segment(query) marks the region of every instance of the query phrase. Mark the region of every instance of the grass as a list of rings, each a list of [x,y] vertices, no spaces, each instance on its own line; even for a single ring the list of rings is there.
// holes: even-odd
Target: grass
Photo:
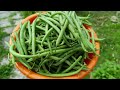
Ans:
[[[0,66],[0,79],[5,79],[10,78],[8,77],[12,74],[13,66],[11,63],[7,63],[9,64],[1,65]],[[0,28],[0,63],[2,61],[3,57],[7,56],[9,51],[6,49],[4,47],[2,43],[2,39],[10,34],[6,34],[8,33],[2,31],[2,28]]]
[[[2,43],[2,39],[10,34],[6,34],[8,33],[2,31],[2,28],[0,28],[0,62],[4,56],[8,54],[8,50],[5,49]]]
[[[91,74],[92,77],[90,78],[101,79],[116,79],[120,78],[120,63],[118,61],[114,60],[110,61],[111,60],[105,60],[107,61],[99,65],[99,68],[98,68],[93,72]]]
[[[0,68],[0,79],[8,79],[9,78],[12,73],[13,75],[13,66],[14,68],[13,64],[9,63],[10,64],[1,65]]]

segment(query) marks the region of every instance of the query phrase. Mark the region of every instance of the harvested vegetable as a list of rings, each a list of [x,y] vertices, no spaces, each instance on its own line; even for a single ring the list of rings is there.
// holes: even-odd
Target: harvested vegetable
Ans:
[[[47,13],[43,14],[40,13],[38,17],[30,24],[30,20],[22,24],[21,25],[18,32],[14,33],[14,34],[16,38],[14,41],[13,36],[11,36],[12,42],[12,44],[9,49],[10,53],[14,56],[15,60],[15,62],[20,62],[29,69],[33,71],[42,75],[54,77],[61,77],[68,76],[76,74],[82,70],[86,70],[86,65],[84,61],[87,57],[86,57],[88,53],[92,53],[96,55],[95,41],[97,40],[98,41],[103,39],[94,38],[94,32],[90,31],[85,28],[84,24],[88,24],[88,20],[86,19],[90,18],[90,16],[84,17],[80,17],[74,12],[76,11],[48,11]]]

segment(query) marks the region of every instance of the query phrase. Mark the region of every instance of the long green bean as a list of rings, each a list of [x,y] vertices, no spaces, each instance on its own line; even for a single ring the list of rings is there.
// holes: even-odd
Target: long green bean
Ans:
[[[28,22],[25,22],[22,26],[21,30],[20,31],[20,42],[23,49],[25,55],[26,54],[27,56],[27,51],[25,43],[24,32],[24,31],[26,28]]]
[[[82,56],[79,56],[77,60],[69,67],[62,72],[63,73],[65,73],[69,71],[81,60]]]
[[[42,75],[54,77],[61,77],[70,76],[76,74],[81,71],[84,66],[82,66],[82,67],[75,71],[63,74],[46,74],[48,73],[38,72],[38,73]]]
[[[35,50],[35,43],[36,45],[35,41],[36,39],[35,35],[35,31],[36,21],[38,19],[35,19],[32,24],[32,51],[34,56],[36,52],[35,53],[36,48]]]
[[[61,30],[60,33],[56,41],[56,46],[58,46],[61,41],[63,35],[65,31],[68,24],[68,19],[67,21],[66,19],[65,24],[62,28],[61,26]]]
[[[30,25],[30,21],[28,21],[28,25],[29,37],[29,46],[32,42],[32,31]]]
[[[42,54],[29,55],[22,55],[18,53],[17,53],[13,50],[14,46],[14,44],[9,48],[10,54],[11,52],[14,56],[24,58],[28,58],[41,57],[46,55],[49,54],[49,51],[41,53]],[[68,49],[63,49],[53,50],[52,54],[62,53],[70,50],[70,48],[66,48]]]

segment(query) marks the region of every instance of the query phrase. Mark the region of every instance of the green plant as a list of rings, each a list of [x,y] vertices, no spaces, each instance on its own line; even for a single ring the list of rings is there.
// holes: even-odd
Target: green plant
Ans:
[[[9,36],[7,35],[10,35],[5,32],[3,32],[1,26],[0,29],[0,62],[4,56],[7,55],[8,51],[8,50],[5,49],[3,43],[2,42],[4,37]]]
[[[105,62],[99,65],[99,67],[98,67],[91,73],[92,77],[92,78],[97,79],[116,79],[120,78],[120,63],[118,61],[114,61],[106,60]]]
[[[9,63],[4,65],[0,65],[0,79],[8,79],[9,78],[11,74],[13,74],[12,70],[13,72],[13,66],[14,66],[10,61]]]

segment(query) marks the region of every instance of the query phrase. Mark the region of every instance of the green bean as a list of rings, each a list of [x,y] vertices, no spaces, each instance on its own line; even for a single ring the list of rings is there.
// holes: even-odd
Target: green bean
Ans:
[[[74,61],[78,60],[73,56],[71,56]],[[80,65],[81,65],[79,62],[77,63]]]
[[[45,28],[44,28],[40,26],[36,25],[37,28],[41,30],[45,31]]]
[[[39,47],[40,51],[44,51],[44,49],[39,43],[38,45],[38,49]]]
[[[60,64],[56,72],[57,73],[59,73],[62,67],[62,64]]]
[[[18,57],[18,60],[16,60],[20,62],[27,67],[29,69],[31,69],[31,67],[28,62],[24,59]]]
[[[52,22],[58,26],[61,27],[60,23],[53,19],[54,18],[47,17],[43,17],[45,18]]]
[[[73,40],[75,40],[72,33],[70,31],[70,38]]]
[[[81,20],[85,20],[90,18],[90,14],[89,13],[87,17],[82,17],[78,16],[79,19]]]
[[[38,67],[38,65],[33,63],[36,63],[34,62],[29,62],[30,65],[34,65],[34,67]],[[33,68],[32,67],[32,69],[33,69]]]
[[[19,33],[15,32],[16,42],[18,46],[20,54],[23,54],[24,56],[24,53],[19,39],[18,34]]]
[[[30,21],[28,21],[28,25],[29,37],[29,46],[32,42],[32,33],[30,25]]]
[[[72,13],[72,18],[75,24],[80,35],[81,36],[82,34],[80,27],[80,25],[78,23],[77,19],[75,19],[75,15],[74,14],[76,13]],[[76,18],[77,18],[77,17],[76,16]],[[82,38],[83,37],[81,37],[81,38]]]
[[[51,14],[54,14],[55,12],[56,11],[51,11]]]
[[[54,50],[59,49],[63,49],[67,47],[66,45],[61,45],[63,46],[56,47],[51,49]],[[39,51],[36,53],[40,53],[45,52],[50,50],[48,49],[44,49],[44,51]]]
[[[89,56],[88,56],[87,52],[85,52],[84,57],[84,59],[89,59],[90,60]]]
[[[38,19],[35,19],[32,24],[32,52],[34,56],[36,52],[35,53],[36,48],[35,50],[35,43],[36,45],[35,41],[36,39],[35,35],[35,31],[36,21]]]
[[[45,35],[47,33],[49,26],[49,24],[46,24],[45,29]]]
[[[75,27],[73,23],[70,19],[70,17],[66,14],[62,12],[57,12],[53,14],[52,13],[51,17],[56,16],[54,15],[60,14],[64,15],[66,17],[73,27]]]
[[[94,47],[93,46],[88,39],[84,38],[85,37],[81,34],[81,36],[83,43],[87,49],[91,49],[94,53],[96,53]],[[76,21],[76,24],[78,28],[79,33],[81,33],[81,31],[79,26],[78,25],[79,21],[78,24]],[[78,22],[78,17],[76,17],[76,18]]]
[[[79,56],[77,60],[69,67],[62,72],[63,73],[65,73],[69,71],[81,60],[82,56]]]
[[[51,15],[48,13],[47,14],[50,18]]]
[[[92,23],[91,23],[87,20],[83,20],[82,22],[83,24],[92,25]]]
[[[56,42],[57,37],[50,36],[49,38],[51,41],[55,40]]]
[[[22,26],[21,30],[20,31],[20,41],[22,48],[24,52],[24,54],[28,55],[26,54],[28,54],[27,51],[25,43],[24,34],[24,29],[25,29],[28,22],[25,22]]]
[[[82,25],[82,27],[86,33],[88,40],[90,40],[90,36],[87,29]]]
[[[53,17],[53,19],[57,21],[58,22],[59,22],[59,18],[57,17]],[[50,17],[51,17],[51,16],[50,15]]]
[[[47,38],[48,48],[49,46],[50,52],[51,54],[52,52],[51,44],[49,38]],[[49,32],[48,31],[48,26],[50,25],[46,24],[46,29],[45,33]]]
[[[80,68],[81,64],[79,66],[77,65],[70,70],[74,69],[77,70]],[[64,61],[70,66],[72,65],[70,61],[68,60]],[[74,63],[74,62],[75,61],[71,62]],[[68,68],[67,66],[66,68]]]
[[[27,39],[28,41],[27,33],[26,35],[27,30],[25,28],[24,33],[25,42]]]
[[[64,13],[69,14],[69,11],[64,11]]]
[[[81,67],[80,66],[77,66],[73,67],[73,69],[77,70]]]
[[[55,56],[50,56],[49,58],[54,60],[58,60],[63,59]]]
[[[46,73],[50,73],[47,69],[45,65],[43,63],[42,67]]]
[[[59,16],[60,25],[62,25],[62,16]]]
[[[106,38],[94,38],[95,41],[101,41],[105,39]],[[90,37],[90,39],[91,39],[91,38]]]
[[[64,40],[63,40],[60,45],[62,45],[66,42]]]
[[[73,51],[72,49],[70,54],[66,56],[58,62],[54,65],[57,66],[62,63],[72,55],[76,52],[74,51],[78,51],[80,48],[75,48]]]
[[[32,70],[35,65],[35,62],[34,62],[31,68]]]
[[[37,38],[36,36],[36,41],[41,42],[43,37],[45,36],[38,36]]]
[[[54,77],[61,77],[70,76],[78,73],[82,70],[83,66],[82,67],[75,71],[63,74],[46,74],[48,73],[38,72],[38,73],[42,75]]]
[[[71,64],[68,59],[67,61],[66,59],[65,63],[67,63],[70,67]]]
[[[72,38],[68,35],[67,36],[65,32],[64,34],[65,38],[69,40],[75,40]]]
[[[63,55],[59,58],[62,58],[67,55],[71,53],[76,51],[80,51],[83,52],[83,49],[81,47],[77,47],[80,45],[75,45],[77,46],[72,47],[69,51],[64,54],[61,54]]]
[[[48,46],[50,50],[50,53],[52,53],[52,51],[51,44],[49,39],[47,39]]]
[[[9,48],[10,53],[17,57],[26,58],[41,57],[44,56],[50,53],[49,52],[49,51],[41,53],[42,54],[30,55],[22,55],[18,53],[17,53],[13,50],[14,44],[10,46],[12,47]],[[53,53],[52,54],[62,53],[70,50],[70,48],[65,49],[53,50]]]
[[[12,63],[15,64],[15,58],[13,54],[12,57]],[[8,60],[9,60],[9,59],[8,58]]]
[[[63,39],[67,46],[71,47],[69,43],[65,37],[63,35]]]
[[[51,60],[53,59],[45,59],[45,60],[39,63],[39,67],[40,69],[42,65]]]
[[[50,25],[59,33],[60,31],[61,30],[50,21],[45,18],[41,17],[38,18],[46,22]]]
[[[12,43],[15,45],[18,51],[19,53],[20,51],[20,49],[18,45],[15,41],[13,37],[11,36]],[[10,45],[10,47],[11,47],[11,46]]]
[[[67,15],[71,16],[71,14],[75,11],[69,11],[69,14]]]
[[[48,46],[48,43],[47,42],[43,42],[43,44],[42,41],[40,41],[36,40],[37,43],[41,44],[42,43],[43,46],[44,45]]]
[[[52,28],[50,28],[45,35],[42,40],[41,44],[43,44],[43,43],[45,40],[50,34],[54,29]]]
[[[83,43],[81,41],[81,45],[84,51],[87,52],[89,51],[85,48],[85,47]]]
[[[88,52],[88,50],[87,49],[91,48],[93,49],[91,50],[95,50],[91,47],[91,43],[89,43],[89,41],[85,38],[84,37],[81,31],[77,17],[76,16],[76,20],[73,16],[73,19],[78,29],[79,34],[81,39],[82,39],[82,43],[84,44],[81,44],[81,45],[85,51],[86,52]],[[86,48],[87,48],[86,50],[85,48]],[[89,46],[88,47],[88,45],[89,45]],[[84,47],[84,46],[85,46],[86,47]]]
[[[76,33],[74,28],[73,28],[69,23],[68,28],[73,35],[77,40],[80,39],[78,33]]]
[[[33,58],[31,58],[26,61],[29,62],[33,61]]]
[[[61,41],[62,38],[66,28],[68,24],[68,20],[66,20],[65,24],[62,28],[61,26],[61,30],[60,33],[56,41],[56,46],[58,46]]]
[[[48,67],[49,71],[51,71],[53,67],[51,67],[54,62],[54,60],[50,61],[52,62],[48,62],[46,63]],[[55,67],[55,69],[56,69],[56,68]]]
[[[19,41],[17,33],[15,32],[16,39],[19,50],[20,53],[23,54],[24,54],[21,47],[20,41]],[[26,61],[26,59],[19,59],[21,58],[17,59],[23,64],[30,69],[31,69],[31,67]]]
[[[62,15],[63,17],[63,21],[62,19],[61,25],[63,26],[66,20],[66,17],[65,19],[64,15]]]

